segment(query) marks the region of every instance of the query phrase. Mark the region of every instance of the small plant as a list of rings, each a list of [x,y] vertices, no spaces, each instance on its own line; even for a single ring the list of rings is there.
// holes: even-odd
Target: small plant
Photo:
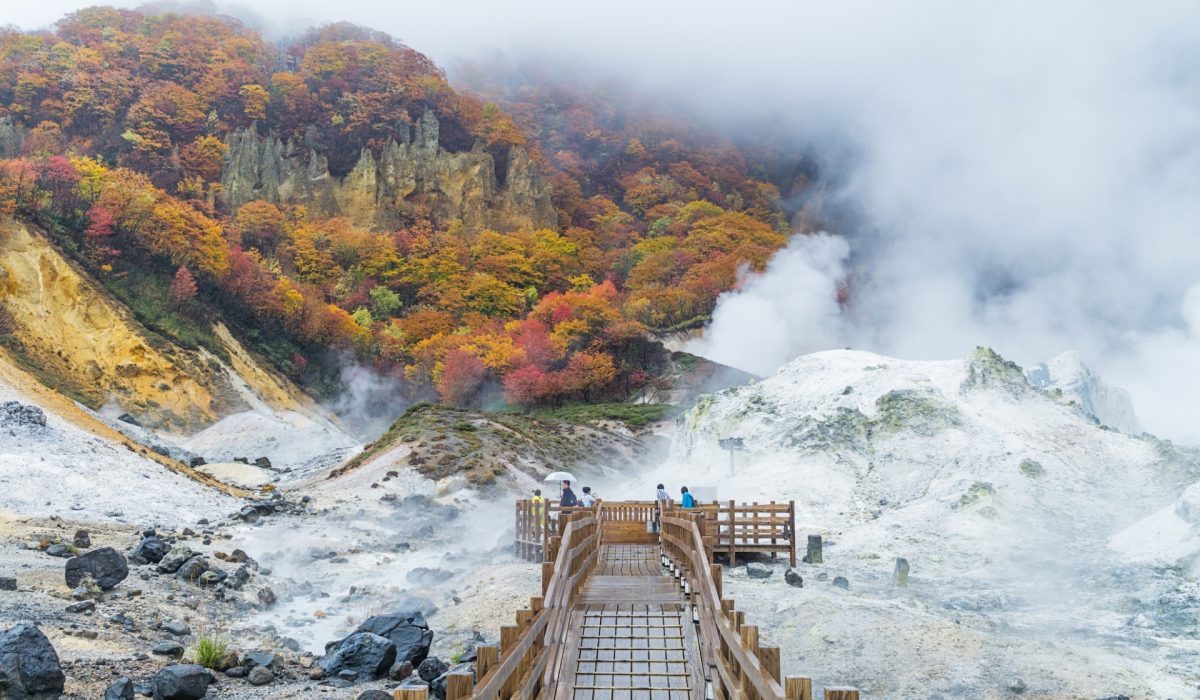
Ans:
[[[453,429],[457,431],[470,432],[474,432],[478,430],[478,428],[474,423],[466,422],[458,422],[453,425]]]
[[[462,658],[464,655],[464,650],[461,646],[458,647],[450,654],[449,659],[452,665],[457,665],[462,663]]]
[[[225,656],[229,646],[226,641],[216,637],[202,636],[196,644],[193,654],[196,663],[206,668],[216,669]]]

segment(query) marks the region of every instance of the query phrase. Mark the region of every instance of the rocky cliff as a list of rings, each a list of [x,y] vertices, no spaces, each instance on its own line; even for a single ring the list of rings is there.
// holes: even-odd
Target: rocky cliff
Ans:
[[[179,347],[141,326],[129,310],[62,255],[47,238],[17,220],[0,220],[0,338],[18,362],[45,384],[95,409],[109,403],[135,416],[148,427],[176,433],[191,433],[229,414],[259,405],[281,410],[303,410],[312,404],[296,387],[258,364],[221,325],[214,332],[229,357],[228,363],[206,351]]]
[[[226,140],[228,150],[222,175],[226,206],[233,209],[253,199],[304,205],[312,216],[343,216],[359,226],[380,229],[394,229],[416,218],[427,216],[442,224],[457,219],[472,231],[487,228],[503,231],[525,228],[555,228],[557,220],[548,190],[524,148],[511,147],[500,178],[494,157],[477,144],[471,151],[452,153],[439,146],[439,122],[428,110],[411,129],[401,126],[398,140],[390,140],[378,155],[365,148],[351,171],[341,177],[331,175],[327,160],[318,149],[316,128],[310,128],[303,141],[283,141],[272,135],[261,137],[254,127],[231,133]]]

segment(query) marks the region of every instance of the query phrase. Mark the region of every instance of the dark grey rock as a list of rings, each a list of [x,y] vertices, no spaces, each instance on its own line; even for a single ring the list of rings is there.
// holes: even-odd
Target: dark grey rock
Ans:
[[[227,581],[228,586],[236,590],[241,590],[251,577],[251,573],[249,567],[243,564],[237,568]]]
[[[429,683],[449,670],[449,666],[434,655],[422,661],[417,667],[417,675]]]
[[[275,677],[273,673],[266,667],[258,666],[251,669],[248,673],[247,679],[252,685],[259,686],[266,685],[274,681]]]
[[[78,548],[83,549],[87,549],[91,547],[90,535],[87,530],[80,529],[75,532],[73,539],[73,545]]]
[[[206,696],[208,687],[214,680],[212,674],[206,669],[201,666],[193,664],[175,664],[164,667],[156,674],[153,679],[156,700],[160,698],[164,700],[197,700]]]
[[[429,630],[425,618],[420,612],[410,611],[369,617],[355,632],[367,632],[385,637],[395,645],[397,653],[396,661],[410,661],[417,667],[428,655],[433,639],[433,632]]]
[[[181,621],[169,620],[160,625],[161,630],[177,636],[187,636],[191,634],[191,630],[189,626]]]
[[[822,537],[819,535],[808,535],[807,540],[807,552],[803,559],[804,563],[816,564],[823,563],[823,548]]]
[[[283,660],[280,655],[269,651],[251,651],[243,654],[241,665],[247,668],[265,667],[277,673],[283,666]]]
[[[357,681],[359,677],[358,672],[348,669],[340,671],[337,675],[338,678],[352,683]]]
[[[175,574],[176,578],[194,583],[198,583],[200,578],[210,567],[208,559],[203,556],[198,555],[192,557],[179,567]]]
[[[138,545],[131,553],[131,558],[138,558],[148,563],[152,563],[157,564],[161,562],[170,548],[165,541],[158,537],[152,535],[143,538]],[[186,561],[185,557],[182,561]]]
[[[45,413],[39,407],[32,405],[25,405],[15,401],[0,402],[0,426],[27,427],[46,427]]]
[[[318,663],[326,675],[337,675],[344,671],[351,671],[361,676],[375,678],[386,674],[396,660],[397,646],[384,636],[367,632],[358,632],[342,640]]]
[[[64,543],[57,543],[49,546],[45,551],[46,554],[50,556],[62,558],[70,558],[73,554],[70,546]]]
[[[746,566],[747,575],[751,578],[758,579],[765,579],[770,577],[775,572],[772,568],[764,564],[756,562],[749,562]]]
[[[177,659],[181,658],[184,652],[184,648],[182,644],[172,641],[164,641],[152,648],[151,653],[156,655],[165,656]]]
[[[1023,694],[1028,688],[1026,683],[1021,677],[1015,677],[1008,682],[1006,688],[1014,694]]]
[[[135,695],[134,690],[134,684],[130,678],[122,676],[108,686],[103,700],[133,700]]]
[[[36,625],[20,624],[0,633],[0,697],[32,700],[46,698],[57,698],[63,693],[65,678],[57,653],[47,638]]]
[[[396,662],[390,669],[387,676],[392,680],[403,680],[413,675],[414,669],[413,664],[409,661],[404,661],[400,662]]]
[[[177,572],[183,565],[195,556],[193,552],[187,547],[183,545],[175,545],[170,548],[162,557],[158,563],[157,570],[162,573],[173,574]]]
[[[247,676],[250,670],[242,666],[235,666],[225,670],[224,673],[227,677],[234,678],[243,678]]]
[[[202,587],[209,588],[214,587],[228,578],[226,573],[218,569],[210,569],[199,576],[198,582]]]
[[[271,607],[276,603],[277,599],[276,595],[270,587],[265,587],[258,590],[256,595],[259,602],[265,607]]]
[[[0,590],[7,591],[17,591],[17,579],[13,577],[0,577]]]
[[[111,547],[102,547],[68,560],[65,569],[65,577],[68,587],[74,588],[81,583],[85,575],[90,576],[102,590],[111,590],[128,576],[128,567],[124,556]]]
[[[803,579],[800,573],[795,569],[789,567],[785,572],[784,579],[787,584],[794,587],[801,588],[803,587]]]
[[[356,700],[392,700],[393,695],[378,689],[373,689],[362,692],[357,696]]]
[[[267,469],[272,469],[272,464],[270,459],[264,456],[258,458],[254,460],[254,465],[260,468]]]
[[[76,614],[89,613],[95,611],[96,607],[96,603],[90,600],[86,600],[71,605],[66,608],[66,612]]]
[[[849,583],[847,578],[840,576],[836,576],[833,580],[833,586],[841,588],[847,590],[849,589]]]

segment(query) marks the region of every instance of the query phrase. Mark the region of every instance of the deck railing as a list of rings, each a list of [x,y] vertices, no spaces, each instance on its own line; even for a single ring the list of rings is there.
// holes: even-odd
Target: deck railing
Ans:
[[[736,610],[734,601],[723,597],[722,566],[711,562],[704,539],[706,514],[664,511],[661,522],[662,549],[674,573],[681,581],[694,610],[694,619],[700,628],[698,637],[705,666],[705,675],[714,699],[726,700],[812,700],[812,680],[806,677],[781,677],[780,648],[761,646],[757,626],[745,624],[744,613]],[[825,700],[859,700],[859,693],[856,689],[844,687],[825,688]]]
[[[738,556],[753,553],[788,556],[790,565],[796,566],[796,530],[794,502],[740,503],[729,501],[722,503],[706,503],[697,505],[693,512],[703,514],[705,521],[705,540],[711,560],[714,553],[723,555],[731,566],[735,564]],[[517,501],[514,542],[516,555],[530,561],[544,561],[549,537],[561,534],[566,522],[562,515],[592,510],[583,508],[564,508],[544,500],[539,506],[528,499]],[[610,542],[645,543],[657,542],[656,530],[651,525],[657,522],[658,504],[654,501],[610,501],[605,503],[603,523]],[[677,505],[667,502],[666,509],[670,512],[687,513]]]

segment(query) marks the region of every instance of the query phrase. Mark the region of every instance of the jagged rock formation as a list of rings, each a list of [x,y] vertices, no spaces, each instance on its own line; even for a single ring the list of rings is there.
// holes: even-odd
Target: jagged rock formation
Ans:
[[[24,126],[17,122],[10,116],[0,117],[0,158],[11,158],[20,155],[24,142],[26,130]]]
[[[364,148],[355,166],[342,178],[330,174],[327,158],[316,148],[317,130],[310,127],[302,143],[281,140],[275,136],[260,137],[255,127],[232,132],[226,139],[228,150],[222,177],[226,206],[231,210],[249,201],[261,198],[275,203],[303,204],[312,216],[343,216],[358,226],[380,229],[393,229],[425,215],[442,224],[459,219],[469,230],[491,229],[505,231],[520,228],[554,228],[558,221],[549,193],[524,148],[511,147],[502,179],[498,177],[496,160],[478,144],[471,151],[452,153],[438,146],[439,122],[431,111],[426,111],[411,129],[399,128],[399,140],[390,140],[377,156]]]
[[[1111,386],[1085,365],[1077,352],[1066,352],[1029,370],[1027,376],[1032,385],[1047,392],[1060,394],[1065,399],[1078,405],[1080,409],[1103,425],[1128,434],[1139,435],[1142,429],[1128,392],[1121,388]]]

